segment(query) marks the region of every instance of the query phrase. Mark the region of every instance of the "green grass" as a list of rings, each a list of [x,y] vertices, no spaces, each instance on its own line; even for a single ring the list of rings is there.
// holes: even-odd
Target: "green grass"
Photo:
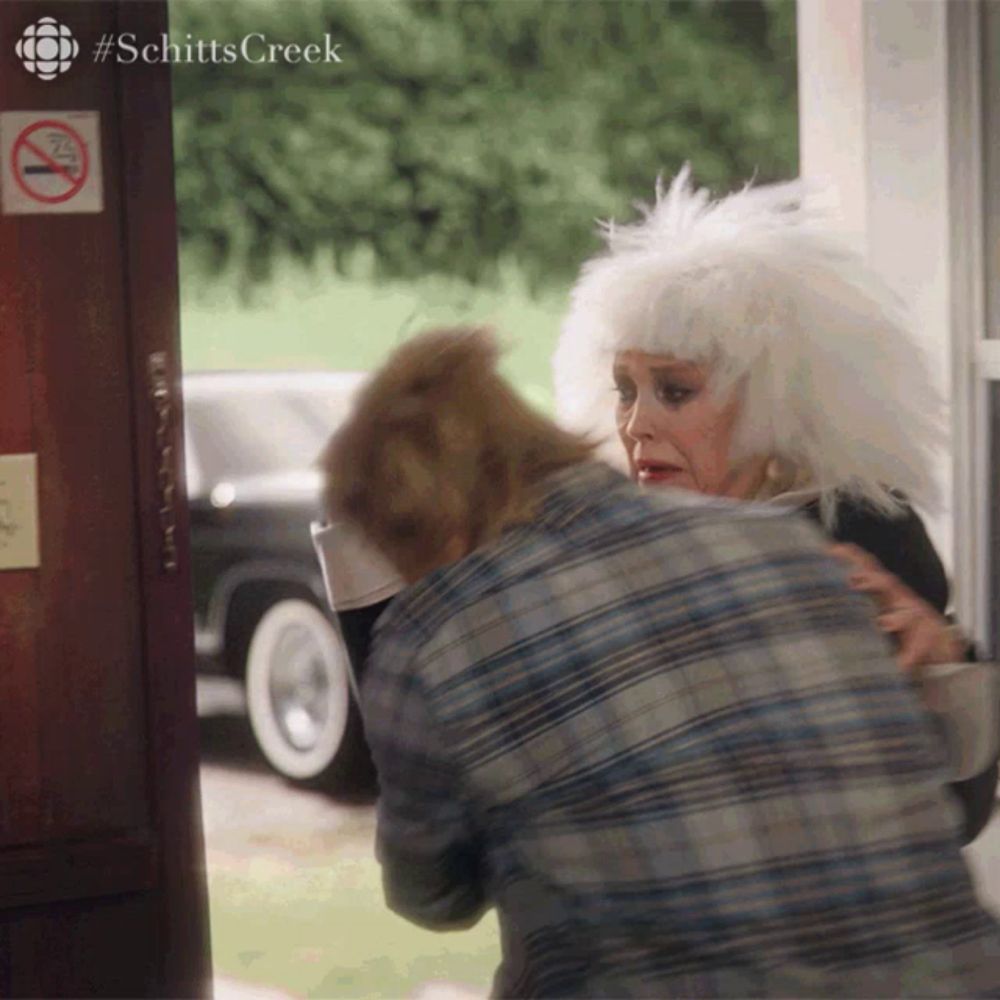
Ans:
[[[188,370],[238,368],[369,370],[378,365],[393,347],[411,335],[430,326],[458,323],[488,323],[496,326],[508,347],[502,368],[529,401],[551,413],[552,395],[549,363],[566,303],[565,291],[552,291],[537,299],[530,296],[518,272],[508,268],[496,289],[480,289],[445,279],[427,278],[410,283],[378,284],[362,274],[347,278],[336,276],[328,262],[309,271],[287,264],[279,266],[273,283],[256,291],[252,306],[243,304],[231,279],[208,280],[200,276],[196,263],[182,257],[182,346],[184,367]]]
[[[476,990],[486,997],[499,959],[498,929],[492,912],[470,931],[437,934],[416,928],[387,910],[383,902],[378,865],[370,856],[354,857],[338,851],[281,861],[249,858],[239,865],[211,865],[209,875],[213,961],[216,972],[244,981],[279,988],[303,997],[397,998],[411,996],[429,980],[444,980]]]

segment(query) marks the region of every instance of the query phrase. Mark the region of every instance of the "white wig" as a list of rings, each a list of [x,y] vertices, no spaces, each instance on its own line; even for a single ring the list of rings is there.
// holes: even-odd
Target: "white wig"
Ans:
[[[734,438],[734,463],[752,456],[780,457],[807,471],[809,485],[822,492],[826,516],[832,516],[835,496],[852,495],[888,512],[899,508],[888,488],[901,490],[913,500],[933,508],[938,498],[932,468],[945,439],[945,410],[929,366],[894,295],[863,260],[833,233],[831,214],[797,182],[743,190],[716,201],[692,187],[686,166],[664,192],[658,183],[656,203],[634,226],[604,225],[607,250],[586,263],[574,288],[553,363],[558,415],[567,426],[600,439],[604,456],[620,465],[626,460],[615,430],[612,367],[616,352],[633,350],[711,365],[710,390],[723,395],[738,387],[744,398]]]

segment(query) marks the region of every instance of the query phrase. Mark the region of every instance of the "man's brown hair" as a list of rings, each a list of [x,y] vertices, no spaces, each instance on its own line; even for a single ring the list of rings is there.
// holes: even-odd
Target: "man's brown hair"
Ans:
[[[411,582],[442,563],[465,554],[497,537],[509,525],[530,519],[538,496],[538,485],[548,474],[591,458],[593,446],[583,438],[563,430],[528,406],[497,371],[499,348],[493,332],[482,327],[427,331],[399,347],[359,394],[350,418],[332,438],[319,461],[325,477],[324,501],[329,519],[352,521]]]

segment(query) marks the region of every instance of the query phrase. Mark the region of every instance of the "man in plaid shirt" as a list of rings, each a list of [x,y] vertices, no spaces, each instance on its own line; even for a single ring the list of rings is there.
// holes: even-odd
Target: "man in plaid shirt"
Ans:
[[[1000,932],[979,904],[959,851],[960,820],[943,787],[949,775],[944,746],[909,682],[898,672],[866,598],[852,593],[812,527],[794,516],[747,506],[682,502],[668,493],[645,493],[589,456],[589,447],[527,410],[498,378],[492,340],[476,331],[425,336],[404,346],[373,381],[325,456],[329,511],[358,525],[411,583],[380,618],[362,685],[363,715],[381,780],[377,845],[389,906],[421,925],[443,929],[470,925],[491,905],[498,908],[504,954],[494,989],[499,996],[1000,996]]]

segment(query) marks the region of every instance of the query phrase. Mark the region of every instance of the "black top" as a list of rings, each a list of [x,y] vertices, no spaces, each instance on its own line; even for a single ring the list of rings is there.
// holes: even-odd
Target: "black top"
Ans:
[[[857,501],[843,500],[838,503],[836,524],[832,531],[824,529],[835,541],[853,544],[873,555],[887,571],[893,574],[943,615],[948,605],[949,589],[944,568],[920,518],[909,506],[904,507],[899,517],[893,518]],[[803,509],[815,523],[820,524],[819,500],[806,505]]]
[[[346,645],[356,681],[360,684],[363,667],[369,652],[374,625],[378,618],[391,601],[391,597],[365,607],[338,612],[338,616],[341,632]]]
[[[865,505],[846,499],[839,504],[837,524],[831,534],[836,541],[854,544],[876,557],[885,568],[941,613],[945,613],[948,600],[948,583],[944,568],[918,515],[907,506],[899,517],[889,517]],[[996,762],[980,774],[950,786],[962,806],[964,817],[964,843],[970,843],[984,828],[992,812],[998,776],[998,766]],[[384,600],[374,605],[338,614],[342,631],[356,675],[359,679],[369,649],[372,631],[376,620],[390,601]],[[817,501],[804,507],[803,511],[819,525],[819,505]],[[975,660],[974,651],[970,649],[969,658]]]
[[[890,517],[858,501],[844,500],[838,504],[836,525],[832,531],[825,530],[838,542],[851,543],[875,556],[884,567],[944,616],[949,598],[948,581],[940,559],[919,516],[907,505],[898,517]],[[984,771],[967,780],[949,785],[963,808],[965,824],[963,842],[968,844],[981,832],[990,818],[993,809],[998,777],[998,766],[996,761]],[[820,524],[819,503],[815,500],[802,509],[815,523]],[[976,660],[975,650],[970,646],[966,657],[971,661]]]

